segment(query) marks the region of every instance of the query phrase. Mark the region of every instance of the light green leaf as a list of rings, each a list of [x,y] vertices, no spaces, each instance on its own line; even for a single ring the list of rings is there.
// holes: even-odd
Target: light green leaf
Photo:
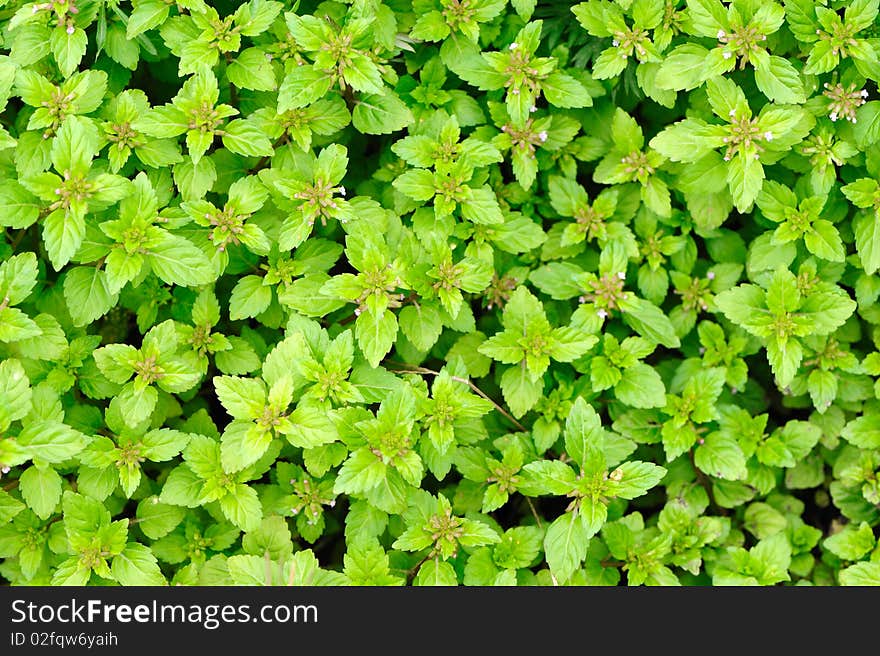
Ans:
[[[165,586],[167,582],[160,569],[156,558],[148,546],[130,541],[121,553],[115,556],[112,561],[111,571],[115,580],[124,586]]]
[[[564,513],[549,525],[544,540],[544,548],[546,559],[551,571],[561,583],[567,582],[574,572],[583,562],[586,557],[589,543],[589,537],[581,519],[572,513]]]

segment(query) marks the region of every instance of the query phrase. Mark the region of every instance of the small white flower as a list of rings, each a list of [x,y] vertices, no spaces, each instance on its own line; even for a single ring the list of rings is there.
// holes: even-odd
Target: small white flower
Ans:
[[[729,112],[729,117],[734,118],[736,115],[736,111],[735,109],[731,109]]]
[[[339,188],[339,192],[341,196],[345,196],[346,194],[346,190],[344,186],[340,186]]]
[[[852,116],[854,117],[850,117],[849,121],[850,120],[854,125],[857,121],[856,117]]]
[[[720,28],[717,34],[717,39],[722,39],[726,37],[726,34],[724,30]]]
[[[626,273],[624,272],[619,272],[618,271],[617,276],[620,280],[625,280],[626,278]]]
[[[514,89],[511,89],[511,94],[514,95],[519,95],[520,91],[520,90],[516,88],[512,88]]]
[[[729,138],[727,137],[723,137],[722,140],[723,143],[727,143],[729,142]]]
[[[533,105],[529,109],[530,113],[534,113],[537,111],[537,107]]]
[[[54,191],[54,192],[56,195],[60,195],[62,192],[61,188],[56,188]]]
[[[867,90],[862,89],[860,92],[861,97],[866,98],[868,97],[868,93]]]
[[[545,131],[541,131],[538,135],[539,138],[541,142],[546,142],[548,138],[548,133]]]
[[[723,158],[724,161],[730,161],[730,157],[727,155],[726,154]]]
[[[829,116],[830,120],[833,122],[835,122],[838,118],[838,114],[835,112],[831,112]]]
[[[604,319],[608,317],[608,312],[604,309],[600,309],[597,311],[597,315],[602,319]]]
[[[509,45],[509,50],[516,50],[519,46],[519,44],[515,42],[514,42]]]
[[[766,131],[763,136],[766,141],[770,141],[773,139],[773,135],[771,131]]]
[[[612,42],[612,45],[615,47],[619,46],[619,41],[616,39],[615,38]]]
[[[728,51],[725,51],[722,56],[726,60],[730,59],[732,57],[732,53]]]
[[[706,278],[709,280],[714,280],[716,276],[716,275],[714,272],[710,271],[706,274]]]
[[[73,25],[69,25],[66,30],[67,34],[71,35],[74,34],[75,30],[75,28]]]
[[[586,296],[580,296],[578,299],[579,303],[585,303],[587,299],[586,300]]]

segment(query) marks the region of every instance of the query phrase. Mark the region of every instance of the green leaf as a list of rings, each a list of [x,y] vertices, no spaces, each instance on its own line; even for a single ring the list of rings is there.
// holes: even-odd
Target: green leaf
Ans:
[[[857,528],[853,523],[847,525],[839,532],[831,535],[824,539],[823,546],[837,556],[845,560],[856,561],[863,557],[875,547],[876,541],[870,526],[867,522],[861,522]]]
[[[391,133],[400,130],[411,124],[414,120],[411,110],[393,92],[387,91],[383,94],[363,94],[357,102],[352,113],[352,123],[357,130],[365,134],[378,135]]]
[[[5,210],[0,217],[0,224],[14,229],[22,229],[31,226],[38,220],[41,208],[37,199],[22,186],[13,180],[7,180],[0,183],[0,202]]]
[[[23,428],[17,439],[19,445],[24,447],[29,454],[36,462],[54,464],[60,463],[78,454],[86,445],[88,441],[87,437],[78,431],[63,423],[53,420],[31,421]]]
[[[525,366],[514,365],[506,369],[501,378],[501,388],[504,399],[514,417],[520,418],[538,402],[543,392],[543,381],[540,377],[535,381]]]
[[[414,585],[421,586],[458,586],[458,578],[452,565],[445,561],[435,558],[427,561],[420,568],[414,580]]]
[[[587,89],[573,77],[564,73],[557,71],[549,75],[541,81],[541,90],[548,102],[554,106],[564,108],[577,108],[593,106],[592,98]]]
[[[780,386],[784,387],[790,384],[797,372],[803,357],[803,349],[800,343],[794,339],[789,339],[785,341],[769,341],[766,345],[768,360]]]
[[[880,586],[880,562],[860,562],[841,570],[839,576],[840,584],[844,586]]]
[[[285,430],[288,440],[295,446],[308,449],[332,443],[337,439],[338,434],[334,424],[324,411],[304,405],[300,405],[288,415],[291,426],[290,429]]]
[[[231,320],[243,319],[251,317],[255,317],[265,311],[269,306],[272,300],[272,288],[264,284],[262,276],[250,275],[239,279],[232,291],[229,303],[230,307],[229,315]]]
[[[847,441],[856,446],[863,449],[875,449],[880,448],[880,415],[874,414],[867,414],[855,418],[846,425],[841,434]]]
[[[43,239],[47,253],[54,269],[58,271],[70,261],[82,244],[86,230],[85,221],[79,213],[55,210],[46,217],[43,224]]]
[[[398,320],[401,331],[413,344],[416,348],[422,351],[428,351],[436,343],[443,330],[442,318],[436,306],[429,304],[421,304],[417,305],[410,305],[402,308],[398,316]]]
[[[798,73],[789,60],[775,55],[767,57],[761,57],[755,61],[755,81],[760,91],[772,101],[778,103],[800,104],[806,100],[802,82]]]
[[[752,207],[754,202],[761,190],[765,176],[763,167],[759,161],[752,157],[740,154],[733,157],[729,163],[727,178],[735,206],[739,212],[748,212]]]
[[[300,66],[291,71],[284,79],[279,87],[278,100],[278,112],[282,113],[292,109],[306,107],[323,97],[332,87],[332,77],[313,66]]]
[[[650,340],[671,348],[680,346],[680,341],[670,320],[659,308],[650,302],[637,297],[632,294],[628,294],[626,299],[620,301],[620,308],[623,313],[623,320],[641,335]]]
[[[155,409],[158,402],[158,393],[154,387],[147,387],[141,391],[136,390],[133,384],[127,383],[117,397],[119,404],[125,423],[130,426],[135,426],[149,417]]]
[[[856,122],[853,128],[853,132],[857,146],[863,149],[875,143],[880,140],[880,101],[871,101],[859,107],[856,111]]]
[[[31,510],[42,519],[48,519],[53,513],[61,500],[62,488],[62,480],[59,474],[51,467],[43,467],[31,466],[22,473],[19,479],[22,498]]]
[[[369,450],[364,447],[353,452],[343,464],[337,476],[333,490],[335,494],[361,494],[374,488],[381,483],[386,471],[386,465]]]
[[[642,363],[638,363],[622,370],[620,380],[614,387],[615,396],[624,403],[636,408],[642,408],[663,407],[666,402],[666,389],[660,376],[654,368]]]
[[[586,557],[589,540],[587,532],[581,519],[572,513],[563,513],[548,526],[543,545],[548,565],[552,574],[562,583],[567,582],[575,571],[580,567]]]
[[[235,119],[226,125],[223,130],[222,140],[225,147],[232,152],[240,155],[256,157],[273,155],[274,151],[270,139],[255,125],[247,120]]]
[[[239,482],[227,494],[220,498],[220,508],[227,519],[243,531],[252,531],[259,527],[262,517],[262,507],[256,491],[252,488]]]
[[[378,317],[368,309],[360,314],[355,323],[355,334],[359,347],[372,367],[377,367],[382,360],[392,348],[397,335],[398,326],[396,317],[390,310],[386,310]]]
[[[618,498],[630,499],[644,495],[649,490],[658,484],[667,473],[665,468],[649,462],[631,461],[620,465],[617,469],[621,477],[611,489]],[[614,481],[616,477],[609,476]]]
[[[538,460],[528,463],[523,469],[525,476],[519,488],[522,493],[531,496],[537,496],[545,494],[560,496],[567,495],[576,485],[576,475],[572,468],[563,462],[552,460]]]
[[[766,326],[770,322],[769,313],[766,307],[766,296],[764,291],[756,285],[744,284],[718,294],[715,299],[715,305],[730,321],[754,334]]]
[[[234,421],[228,425],[221,437],[221,461],[224,471],[232,473],[240,471],[256,462],[267,452],[273,438],[271,431],[264,430],[250,422]]]
[[[51,33],[50,42],[51,49],[62,75],[68,77],[76,70],[86,51],[88,41],[85,31],[79,28],[75,28],[72,33],[61,29],[53,29]]]
[[[702,444],[697,447],[694,454],[694,463],[702,471],[711,476],[728,480],[742,480],[747,476],[746,458],[738,442],[732,437],[720,432],[708,434]]]
[[[161,0],[141,0],[140,2],[136,2],[133,10],[128,18],[126,29],[126,35],[128,39],[133,39],[139,35],[164,23],[169,13],[169,6]]]
[[[496,197],[488,185],[478,188],[469,188],[467,196],[460,201],[461,215],[465,219],[479,225],[492,225],[504,223],[504,219]]]
[[[258,47],[244,49],[227,68],[227,75],[230,81],[239,88],[260,91],[274,91],[277,87],[276,78],[267,53]]]
[[[186,511],[181,507],[160,502],[159,497],[154,496],[145,498],[138,503],[136,514],[139,524],[139,528],[149,539],[158,540],[166,535],[179,525],[186,515]]]
[[[185,464],[177,467],[170,473],[164,484],[159,498],[161,503],[192,508],[200,505],[202,501],[204,481]]]
[[[564,439],[566,453],[587,472],[604,471],[605,467],[604,444],[604,431],[602,427],[600,418],[592,406],[588,405],[583,398],[577,397],[565,422]]]
[[[160,569],[156,558],[147,546],[133,542],[129,542],[121,553],[113,557],[111,571],[115,580],[124,586],[165,586],[167,582]]]
[[[16,308],[11,308],[7,307],[0,310],[0,342],[15,342],[39,336],[42,334],[42,329],[22,311]]]
[[[859,213],[853,220],[853,230],[856,247],[861,264],[866,274],[870,275],[880,269],[880,222],[875,214]]]
[[[164,232],[161,238],[151,250],[149,254],[148,260],[152,269],[160,279],[169,284],[188,286],[194,286],[206,284],[214,280],[214,272],[210,261],[203,251],[186,239]]]
[[[843,262],[845,258],[846,252],[840,234],[832,223],[824,219],[820,219],[813,222],[812,229],[804,235],[804,242],[808,250],[816,256],[830,261]]]
[[[112,293],[105,271],[89,266],[79,266],[72,269],[66,274],[63,285],[63,292],[68,310],[76,326],[84,326],[105,315],[116,303],[118,299],[118,293]]]
[[[665,58],[656,75],[656,83],[661,89],[684,90],[691,90],[701,85],[706,79],[708,73],[706,63],[709,53],[707,49],[697,43],[684,43],[671,51]]]
[[[10,358],[0,362],[0,431],[5,432],[12,422],[23,418],[31,411],[32,392],[29,379],[20,361],[16,359]]]

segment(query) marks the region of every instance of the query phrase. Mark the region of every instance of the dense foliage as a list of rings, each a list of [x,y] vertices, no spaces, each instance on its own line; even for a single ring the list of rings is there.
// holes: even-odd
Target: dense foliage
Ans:
[[[877,0],[589,0],[580,3],[528,0],[249,0],[0,0],[0,263],[0,577],[10,584],[705,585],[880,585],[880,275],[880,35]]]

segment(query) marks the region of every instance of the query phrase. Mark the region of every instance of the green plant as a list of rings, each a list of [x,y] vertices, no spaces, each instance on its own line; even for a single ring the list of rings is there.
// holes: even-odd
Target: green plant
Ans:
[[[279,580],[336,585],[880,585],[880,282],[880,98],[880,0],[589,0],[575,4],[540,0],[48,0],[0,0],[0,473],[0,577],[10,585],[270,585]]]

